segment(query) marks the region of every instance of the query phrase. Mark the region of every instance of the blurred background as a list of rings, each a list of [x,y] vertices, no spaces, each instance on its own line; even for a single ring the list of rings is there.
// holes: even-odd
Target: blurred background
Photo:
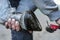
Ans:
[[[0,28],[0,40],[11,40],[11,31],[10,30],[5,28],[5,27],[1,25]],[[35,12],[36,15],[39,20],[39,21],[42,27],[43,25],[43,27],[47,26],[46,20],[47,21],[49,21],[49,18],[45,15],[41,13],[39,9],[38,8]],[[39,32],[36,31],[32,34],[34,34],[36,39],[33,40],[37,40],[39,37]],[[54,0],[54,1],[58,6],[60,11],[60,0]]]

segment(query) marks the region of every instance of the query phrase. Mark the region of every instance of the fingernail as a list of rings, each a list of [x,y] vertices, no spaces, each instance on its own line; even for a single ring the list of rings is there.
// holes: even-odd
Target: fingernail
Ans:
[[[15,25],[19,26],[19,22],[17,21],[16,20]]]
[[[18,21],[16,21],[16,24],[18,24]]]
[[[12,19],[13,22],[15,22],[15,19]]]
[[[12,19],[11,24],[14,25],[15,23],[15,19]]]

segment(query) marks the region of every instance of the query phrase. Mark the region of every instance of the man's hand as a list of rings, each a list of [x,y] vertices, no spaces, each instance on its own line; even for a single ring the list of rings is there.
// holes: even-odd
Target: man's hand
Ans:
[[[10,29],[12,29],[17,31],[21,30],[21,26],[20,26],[19,22],[14,19],[9,18],[7,22],[5,22],[5,26],[9,28]]]

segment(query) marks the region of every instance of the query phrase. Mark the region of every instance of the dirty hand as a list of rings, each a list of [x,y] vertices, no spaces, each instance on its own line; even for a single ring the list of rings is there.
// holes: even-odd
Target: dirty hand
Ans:
[[[19,22],[14,19],[9,18],[7,22],[5,22],[5,24],[6,28],[7,28],[18,31],[21,30],[21,26],[20,26]]]

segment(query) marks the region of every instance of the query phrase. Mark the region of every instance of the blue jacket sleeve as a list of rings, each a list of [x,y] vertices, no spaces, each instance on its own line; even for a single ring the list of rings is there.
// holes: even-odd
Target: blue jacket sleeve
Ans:
[[[5,14],[8,14],[9,2],[6,0],[0,0],[0,23],[3,23],[6,19],[7,15]]]
[[[0,23],[4,23],[6,20],[7,22],[7,20],[11,15],[11,8],[10,4],[8,0],[0,0]]]
[[[50,20],[54,21],[52,20],[57,20],[60,16],[59,17],[60,13],[59,11],[58,13],[58,7],[54,2],[53,0],[33,0],[33,1],[38,8],[39,8],[42,13],[47,15],[50,19]]]

